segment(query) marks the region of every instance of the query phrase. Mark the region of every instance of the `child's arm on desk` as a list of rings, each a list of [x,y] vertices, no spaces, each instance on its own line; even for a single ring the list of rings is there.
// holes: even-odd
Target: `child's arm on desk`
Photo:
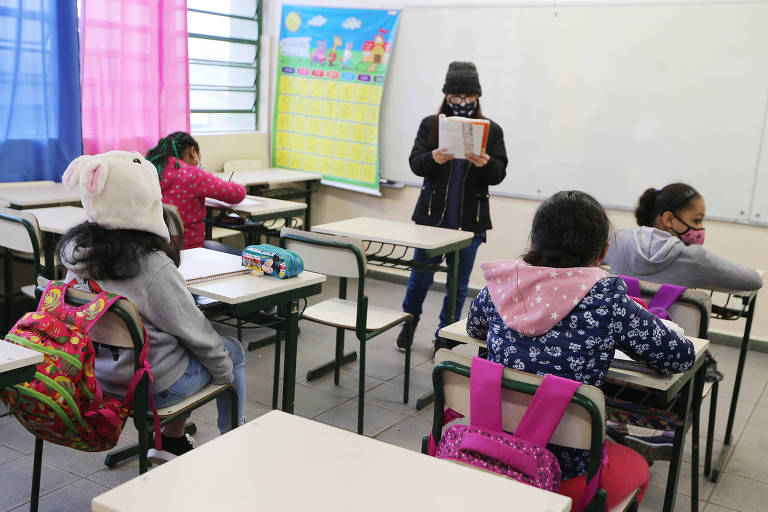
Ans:
[[[613,306],[613,327],[615,346],[633,359],[644,363],[650,368],[663,373],[681,373],[691,368],[695,359],[695,350],[693,344],[682,336],[667,328],[660,319],[646,310],[626,295],[626,286],[621,298],[617,298]]]

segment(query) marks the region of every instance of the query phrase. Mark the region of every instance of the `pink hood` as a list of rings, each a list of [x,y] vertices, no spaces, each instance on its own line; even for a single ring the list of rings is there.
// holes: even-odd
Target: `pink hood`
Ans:
[[[598,280],[607,277],[609,273],[596,267],[556,268],[532,266],[520,260],[502,260],[481,265],[493,303],[507,327],[528,336],[535,336],[548,332],[581,301]]]

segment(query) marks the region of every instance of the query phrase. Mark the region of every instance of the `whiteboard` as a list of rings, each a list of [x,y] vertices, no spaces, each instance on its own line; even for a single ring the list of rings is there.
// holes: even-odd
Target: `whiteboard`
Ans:
[[[632,208],[643,190],[680,180],[692,184],[706,197],[708,217],[749,222],[753,205],[761,150],[766,114],[768,94],[768,2],[647,5],[533,6],[406,7],[403,11],[383,99],[380,142],[380,176],[412,184],[422,181],[409,170],[408,158],[419,123],[424,116],[436,113],[442,98],[441,90],[448,63],[453,60],[473,60],[477,65],[483,90],[481,102],[485,115],[502,125],[509,161],[506,180],[491,191],[532,198],[544,198],[559,190],[575,188],[590,192],[605,205]],[[768,192],[768,160],[762,165],[761,182]],[[763,219],[768,219],[768,193],[763,202]]]

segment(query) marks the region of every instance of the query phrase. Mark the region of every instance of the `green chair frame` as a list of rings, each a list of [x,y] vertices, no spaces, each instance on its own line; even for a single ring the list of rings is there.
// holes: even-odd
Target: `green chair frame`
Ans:
[[[445,406],[444,373],[453,373],[470,379],[470,367],[455,361],[443,361],[435,365],[432,376],[435,397],[433,423],[431,432],[435,443],[439,443],[442,436],[443,424],[443,413]],[[589,415],[591,422],[590,458],[587,468],[587,479],[592,478],[600,468],[605,434],[603,423],[604,419],[597,404],[592,400],[577,392],[573,397],[571,402],[583,408]],[[509,378],[509,372],[505,371],[502,380],[502,388],[529,395],[534,395],[538,389],[538,385],[519,381]],[[606,512],[606,491],[600,487],[583,512]],[[636,494],[625,510],[632,512],[637,512],[638,502]],[[427,454],[427,450],[429,435],[422,438],[422,453]]]
[[[139,461],[139,474],[146,473],[150,465],[146,454],[149,448],[150,430],[153,418],[147,412],[149,405],[149,378],[145,373],[138,383],[134,393],[135,398],[131,415],[138,433],[138,444],[106,454],[105,465],[112,467],[119,462],[138,455]],[[109,312],[114,314],[122,321],[130,336],[134,351],[135,369],[139,370],[139,360],[144,341],[144,331],[138,311],[127,299],[120,299],[109,308]],[[205,400],[195,402],[193,406],[175,411],[174,415],[163,419],[163,424],[173,421],[191,410],[204,405],[222,393],[228,393],[233,403],[231,421],[231,425],[234,430],[238,425],[237,395],[233,385],[225,386],[217,393],[211,395]],[[30,511],[36,512],[38,508],[43,448],[43,440],[36,437],[35,444]],[[67,303],[77,306],[82,306],[95,298],[95,294],[69,288],[64,299]],[[47,280],[39,278],[36,290],[37,297],[41,297]],[[104,347],[109,345],[100,342]],[[190,430],[194,431],[194,424]]]
[[[358,284],[357,289],[355,335],[359,342],[359,370],[357,434],[363,434],[366,355],[366,347],[367,341],[401,324],[405,326],[409,340],[405,352],[403,403],[407,403],[409,399],[410,368],[411,350],[413,338],[412,316],[404,315],[403,319],[376,330],[367,329],[368,305],[368,298],[365,294],[366,257],[355,243],[345,241],[343,237],[334,237],[323,234],[320,238],[315,234],[308,236],[308,232],[284,227],[281,233],[281,245],[290,248],[290,241],[340,249],[351,252],[356,259]],[[336,327],[335,360],[307,373],[307,381],[334,370],[334,385],[339,384],[341,366],[356,359],[356,354],[343,355],[345,330],[353,330],[343,327]],[[347,300],[347,277],[337,275],[339,282],[338,299]],[[305,269],[313,270],[312,261],[304,260]],[[324,274],[322,269],[313,269]]]
[[[4,300],[5,326],[4,332],[8,331],[14,323],[11,320],[13,300],[23,293],[19,290],[15,290],[13,282],[13,265],[14,259],[13,250],[27,252],[27,247],[13,244],[4,238],[0,237],[0,245],[3,249],[4,271],[4,290],[1,296]],[[29,239],[35,276],[42,274],[42,268],[40,263],[41,245],[38,228],[27,219],[20,215],[18,211],[0,207],[0,224],[5,222],[16,223],[23,227],[29,235]]]

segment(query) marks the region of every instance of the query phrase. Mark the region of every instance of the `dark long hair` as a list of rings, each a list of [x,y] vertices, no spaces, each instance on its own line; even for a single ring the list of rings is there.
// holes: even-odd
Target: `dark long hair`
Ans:
[[[534,217],[530,236],[531,242],[531,249],[523,256],[523,260],[531,265],[561,268],[574,267],[582,267],[594,265],[607,243],[611,225],[602,206],[589,194],[579,191],[562,191],[556,193],[541,204]]]
[[[83,275],[96,280],[111,280],[118,281],[132,278],[138,275],[141,270],[141,258],[153,251],[162,251],[178,266],[180,262],[179,250],[171,245],[158,235],[144,231],[121,229],[107,229],[94,222],[85,222],[69,230],[58,243],[57,250],[63,262],[71,266],[78,266],[84,269]]]
[[[186,149],[192,147],[199,155],[199,146],[195,139],[187,132],[178,131],[160,139],[156,146],[147,151],[146,157],[157,169],[159,178],[162,179],[163,171],[167,163],[168,158],[172,156],[180,161]],[[177,163],[177,167],[181,166]]]
[[[440,113],[451,117],[453,113],[446,98],[444,97],[429,133],[429,141],[434,150],[438,148],[438,121]],[[471,118],[478,119],[485,119],[482,113],[480,102],[480,98],[478,96],[477,103],[477,108]]]
[[[681,211],[687,209],[690,205],[691,201],[701,196],[694,188],[689,185],[682,183],[674,183],[666,186],[659,190],[652,188],[646,189],[639,199],[635,212],[635,217],[638,225],[643,226],[654,227],[657,216],[667,211],[677,214]]]

